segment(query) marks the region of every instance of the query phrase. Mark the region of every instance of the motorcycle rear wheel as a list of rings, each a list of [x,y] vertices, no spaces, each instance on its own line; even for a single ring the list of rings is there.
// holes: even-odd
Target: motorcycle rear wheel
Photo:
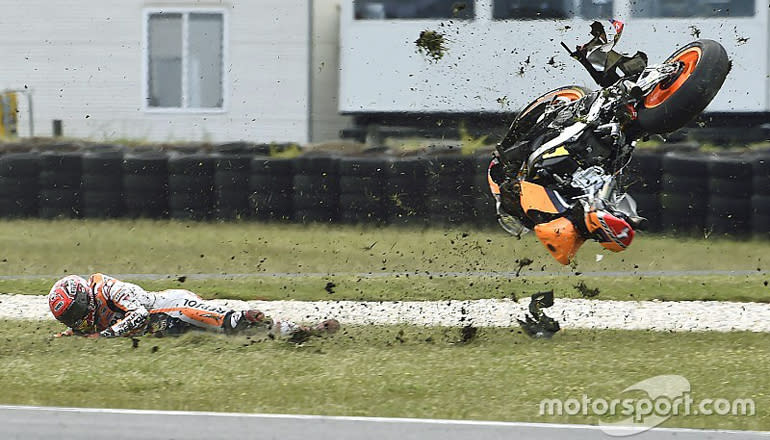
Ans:
[[[705,109],[721,88],[730,69],[730,62],[723,46],[714,40],[702,39],[693,42],[679,49],[667,59],[665,63],[681,62],[681,69],[675,77],[657,85],[645,98],[638,108],[638,122],[644,130],[650,133],[669,133],[682,127]]]

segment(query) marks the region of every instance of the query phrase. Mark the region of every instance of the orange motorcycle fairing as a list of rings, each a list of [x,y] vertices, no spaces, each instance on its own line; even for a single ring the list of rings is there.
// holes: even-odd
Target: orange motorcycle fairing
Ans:
[[[529,213],[529,211],[537,211],[554,214],[560,214],[567,210],[567,205],[557,193],[540,185],[525,181],[520,181],[520,203],[522,208],[525,213]]]
[[[544,245],[552,256],[561,264],[566,265],[570,263],[585,240],[580,234],[571,221],[566,218],[562,217],[546,223],[537,224],[534,228],[535,234]]]

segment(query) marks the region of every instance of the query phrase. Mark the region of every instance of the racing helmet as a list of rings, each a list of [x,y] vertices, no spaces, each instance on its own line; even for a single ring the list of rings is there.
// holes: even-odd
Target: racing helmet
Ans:
[[[614,252],[619,252],[627,248],[631,243],[634,237],[635,232],[631,225],[623,218],[607,211],[603,210],[595,210],[588,212],[585,216],[585,223],[588,230],[599,243],[605,248]]]
[[[75,330],[83,330],[87,315],[92,308],[91,290],[86,280],[81,277],[75,275],[71,275],[57,281],[50,290],[48,297],[49,307],[55,318],[66,325]]]

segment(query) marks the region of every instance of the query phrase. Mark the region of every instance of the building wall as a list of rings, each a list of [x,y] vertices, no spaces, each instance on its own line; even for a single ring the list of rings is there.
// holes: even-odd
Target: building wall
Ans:
[[[341,13],[340,62],[341,69],[340,110],[344,113],[401,112],[504,112],[516,111],[538,95],[562,85],[575,84],[597,89],[589,74],[559,46],[562,41],[571,47],[588,42],[591,20],[576,18],[561,20],[533,20],[521,21],[492,19],[492,0],[476,0],[476,20],[470,20],[353,20],[353,0],[343,0]],[[770,111],[769,31],[767,2],[756,1],[756,16],[736,18],[628,18],[624,11],[632,0],[615,1],[620,18],[627,23],[617,50],[630,53],[640,50],[647,53],[650,63],[660,63],[678,48],[698,38],[720,40],[733,63],[733,68],[721,90],[707,110],[722,112],[755,112]],[[447,50],[443,58],[434,62],[418,52],[415,42],[423,30],[439,31],[446,36]]]
[[[312,59],[310,67],[310,72],[312,84],[311,109],[311,142],[320,142],[338,139],[340,130],[350,124],[349,117],[341,116],[339,112],[339,24],[340,0],[312,0],[313,8],[312,43]]]
[[[63,2],[44,0],[0,0],[3,13],[0,29],[0,51],[3,55],[0,88],[29,88],[33,93],[35,135],[46,136],[52,134],[52,119],[62,119],[65,136],[109,140],[130,139],[154,141],[206,141],[219,142],[239,140],[262,142],[308,141],[309,132],[309,28],[310,6],[307,0],[154,1],[144,0],[74,0]],[[154,112],[143,109],[143,9],[160,7],[221,8],[226,10],[228,24],[225,31],[226,75],[226,108],[220,112]],[[25,121],[20,121],[24,135]]]

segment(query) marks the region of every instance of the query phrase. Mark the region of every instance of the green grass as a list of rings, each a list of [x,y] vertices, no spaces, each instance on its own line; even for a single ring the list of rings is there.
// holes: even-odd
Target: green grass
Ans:
[[[637,301],[636,300],[770,302],[770,286],[766,285],[770,276],[765,274],[750,275],[726,275],[662,277],[655,276],[599,277],[533,277],[505,278],[490,276],[469,277],[409,276],[367,278],[354,276],[264,277],[256,278],[208,279],[189,279],[181,283],[177,277],[157,280],[130,279],[148,290],[160,290],[172,288],[183,288],[191,290],[206,298],[223,298],[249,300],[355,300],[377,301],[398,300],[428,300],[510,298],[519,299],[544,290],[554,290],[556,298],[584,298],[577,286],[580,281],[590,290],[598,289],[598,293],[593,299]],[[47,293],[56,278],[44,278],[28,280],[0,280],[0,292],[37,295]],[[329,282],[335,284],[330,294],[326,287]]]
[[[497,229],[480,230],[473,228],[441,229],[350,227],[315,225],[243,223],[206,223],[163,221],[59,221],[26,220],[22,221],[0,221],[0,275],[63,274],[102,271],[106,273],[159,273],[166,274],[283,272],[324,273],[393,271],[516,271],[516,261],[527,258],[533,261],[530,269],[565,273],[605,270],[621,271],[684,270],[741,270],[770,269],[767,262],[768,241],[735,241],[718,238],[677,238],[640,234],[628,250],[617,254],[604,251],[597,243],[587,242],[580,251],[575,267],[564,267],[554,261],[532,233],[518,241]],[[602,261],[596,261],[596,255],[603,255]]]
[[[440,229],[244,223],[204,223],[165,221],[58,221],[28,220],[20,221],[0,221],[0,276],[25,276],[31,279],[0,280],[0,292],[45,294],[55,279],[66,274],[101,272],[109,274],[144,273],[169,274],[168,279],[136,281],[151,291],[182,286],[207,296],[249,299],[312,299],[411,300],[522,297],[541,290],[555,289],[557,297],[581,297],[574,287],[581,279],[588,287],[599,289],[598,299],[641,300],[645,299],[696,300],[768,301],[766,252],[767,240],[734,241],[718,238],[679,238],[640,234],[628,251],[616,254],[607,252],[594,242],[584,244],[573,267],[561,266],[551,258],[533,234],[517,240],[496,229],[481,230],[470,228]],[[758,271],[752,275],[587,277],[576,273],[605,270],[637,272],[669,270],[723,270]],[[202,273],[233,274],[286,272],[322,275],[301,277],[197,280],[189,276]],[[515,272],[524,258],[533,262],[521,271],[522,277],[513,279],[507,276],[445,277],[440,272]],[[360,278],[349,273],[406,272],[422,276]],[[324,288],[329,281],[337,285],[331,295]],[[536,276],[546,271],[563,275],[558,277]],[[187,275],[185,283],[177,280]]]
[[[597,423],[595,416],[540,417],[539,404],[542,399],[591,397],[608,399],[646,396],[621,392],[629,385],[660,374],[682,374],[692,385],[692,398],[754,399],[758,413],[754,416],[676,416],[664,426],[770,430],[768,363],[770,359],[770,341],[765,334],[741,333],[672,333],[617,331],[561,331],[551,340],[532,340],[515,329],[480,329],[477,338],[465,343],[460,342],[460,329],[408,327],[349,327],[336,336],[297,346],[284,342],[244,336],[229,337],[198,333],[175,338],[140,338],[135,349],[130,339],[93,340],[49,337],[59,326],[52,322],[0,321],[0,364],[4,366],[0,381],[3,404],[190,410],[471,419],[544,422]]]

